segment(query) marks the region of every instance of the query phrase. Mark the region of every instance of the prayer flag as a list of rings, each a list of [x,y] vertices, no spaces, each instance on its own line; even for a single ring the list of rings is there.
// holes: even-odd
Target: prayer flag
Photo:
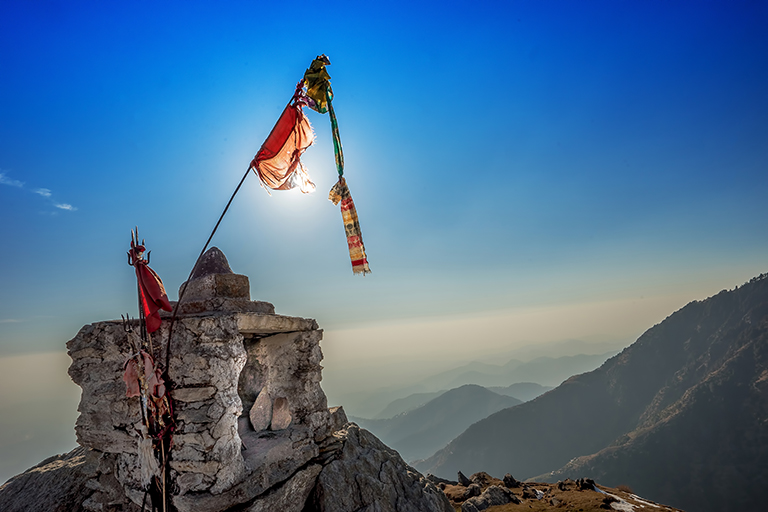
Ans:
[[[148,262],[143,256],[145,249],[144,245],[132,240],[130,249],[128,253],[130,265],[134,267],[138,283],[139,296],[142,312],[145,318],[147,332],[152,333],[161,327],[161,319],[158,311],[162,309],[170,312],[172,308],[169,301],[162,281],[155,271],[148,266]],[[136,232],[136,241],[139,236]]]
[[[329,194],[329,199],[335,205],[341,203],[341,210],[349,251],[352,266],[354,274],[360,274],[364,275],[371,272],[368,263],[357,214],[355,206],[344,178],[340,177],[338,181],[331,190]]]
[[[264,143],[252,161],[250,166],[258,176],[263,185],[274,190],[286,190],[297,188],[304,193],[312,192],[315,188],[301,162],[300,157],[304,152],[314,141],[315,136],[308,118],[304,114],[302,109],[303,104],[295,100],[286,107]]]

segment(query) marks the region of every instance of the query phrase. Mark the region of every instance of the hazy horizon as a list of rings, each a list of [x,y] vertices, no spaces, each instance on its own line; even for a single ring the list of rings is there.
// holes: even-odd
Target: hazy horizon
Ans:
[[[438,317],[363,325],[337,330],[325,330],[321,347],[324,353],[323,388],[328,396],[329,406],[342,405],[352,385],[356,394],[374,393],[385,388],[405,388],[423,378],[474,361],[501,365],[514,358],[526,361],[542,356],[554,357],[587,353],[600,354],[608,349],[619,350],[631,344],[644,331],[668,316],[691,300],[703,300],[704,296],[688,300],[680,296],[650,299],[656,308],[647,308],[633,318],[628,315],[639,300],[527,309],[503,313],[499,311],[447,319]],[[76,446],[74,427],[81,390],[68,378],[67,369],[71,361],[63,348],[59,351],[9,355],[0,357],[0,452],[0,483],[51,456],[68,451]],[[532,328],[543,326],[542,338],[535,339],[530,332],[522,337],[511,334],[503,342],[484,346],[466,338],[469,332],[481,336],[503,333],[510,324]],[[627,328],[634,328],[645,322],[646,327],[630,338],[611,337],[606,327],[617,314]],[[429,334],[444,342],[450,338],[453,350],[414,353],[407,348],[428,346],[425,339]],[[570,315],[572,329],[583,334],[585,339],[574,337],[556,338],[565,327],[544,326],[546,318],[559,320],[567,326]],[[393,333],[407,334],[398,340],[399,344],[387,344]],[[25,386],[23,395],[17,391],[20,385]],[[672,310],[663,310],[667,305],[674,305]],[[364,353],[354,348],[367,347]],[[394,393],[399,397],[410,393]],[[593,330],[583,329],[592,324]],[[379,345],[379,351],[370,349]]]

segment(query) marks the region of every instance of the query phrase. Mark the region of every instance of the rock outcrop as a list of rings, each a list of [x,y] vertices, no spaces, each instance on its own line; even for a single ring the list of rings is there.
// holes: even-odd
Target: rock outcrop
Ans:
[[[272,304],[250,300],[248,277],[232,273],[222,252],[214,248],[206,253],[189,283],[173,327],[168,372],[176,421],[168,471],[170,506],[178,512],[293,511],[343,512],[360,510],[446,512],[453,510],[444,494],[370,433],[348,422],[342,408],[329,409],[321,386],[322,332],[314,320],[276,315]],[[142,426],[139,397],[128,398],[122,377],[125,363],[132,353],[129,337],[134,336],[121,321],[105,321],[86,326],[67,345],[71,357],[70,376],[83,390],[75,429],[80,448],[63,456],[54,458],[8,481],[0,490],[0,510],[136,511],[147,501],[138,449]],[[153,332],[155,360],[165,361],[171,315],[165,315],[160,331]]]
[[[348,423],[343,430],[333,433],[344,444],[336,457],[324,467],[318,478],[317,483],[308,503],[308,509],[325,512],[367,510],[381,512],[424,512],[431,511],[454,512],[441,490],[411,467],[407,466],[398,453],[385,445],[372,434],[353,423]]]

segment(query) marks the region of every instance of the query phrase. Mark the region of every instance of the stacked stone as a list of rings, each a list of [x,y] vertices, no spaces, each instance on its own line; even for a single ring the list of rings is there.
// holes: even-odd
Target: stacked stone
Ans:
[[[444,495],[373,436],[348,423],[341,407],[330,412],[321,386],[322,332],[314,320],[276,315],[272,304],[250,300],[249,278],[232,272],[222,252],[215,248],[205,253],[188,285],[174,325],[169,372],[176,422],[169,464],[170,493],[174,508],[180,512],[203,510],[208,512],[276,510],[302,512],[306,501],[308,509],[329,512],[370,505],[382,510],[445,511],[452,510]],[[69,373],[83,390],[76,429],[79,444],[99,456],[100,468],[86,486],[94,491],[83,506],[88,510],[106,510],[119,503],[123,510],[133,510],[145,500],[137,447],[142,423],[138,397],[128,398],[122,376],[125,361],[132,355],[127,333],[122,322],[110,321],[85,326],[67,345],[73,361]],[[166,314],[161,329],[153,334],[156,346],[167,345],[169,322]],[[362,479],[372,485],[369,491],[356,485],[333,490],[339,483]],[[117,482],[119,490],[98,482]],[[396,489],[407,490],[407,496],[401,496]],[[164,362],[163,351],[154,355]]]
[[[207,491],[218,493],[230,487],[242,478],[245,468],[240,454],[241,442],[237,430],[237,419],[243,411],[236,384],[229,375],[238,375],[245,365],[246,357],[236,320],[230,316],[214,316],[205,318],[182,318],[174,328],[174,340],[169,368],[169,376],[175,387],[170,393],[175,408],[177,423],[173,438],[170,466],[173,470],[172,477],[182,495],[194,491]]]

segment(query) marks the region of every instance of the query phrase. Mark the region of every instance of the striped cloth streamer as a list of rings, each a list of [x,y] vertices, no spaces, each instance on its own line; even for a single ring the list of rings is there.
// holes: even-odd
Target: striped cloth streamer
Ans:
[[[371,272],[368,262],[364,246],[356,209],[347,185],[345,179],[340,176],[339,181],[334,185],[329,194],[329,199],[335,205],[341,203],[341,211],[347,239],[353,273],[364,275]]]
[[[354,273],[364,275],[371,272],[369,266],[362,238],[357,212],[344,177],[344,157],[340,137],[338,123],[332,103],[334,96],[330,81],[331,76],[327,73],[326,66],[331,64],[327,56],[323,54],[314,59],[304,76],[310,107],[320,113],[328,113],[330,117],[335,160],[339,179],[329,193],[329,198],[335,205],[341,203],[341,211],[350,254],[351,261]]]

